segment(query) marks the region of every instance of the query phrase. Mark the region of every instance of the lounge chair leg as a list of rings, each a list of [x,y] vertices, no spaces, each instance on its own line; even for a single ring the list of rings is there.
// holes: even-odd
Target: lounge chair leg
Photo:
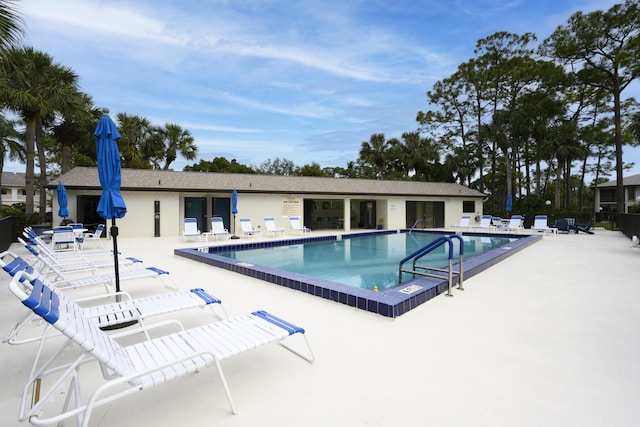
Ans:
[[[235,416],[237,413],[237,411],[235,406],[227,383],[221,367],[220,363],[217,359],[215,360],[217,369],[227,397],[232,412]]]
[[[301,334],[301,335],[304,340],[307,347],[308,352],[308,356],[303,353],[299,351],[292,348],[291,346],[284,342],[279,342],[280,345],[291,352],[302,358],[312,364],[315,359],[314,355],[308,342],[307,338],[305,334]]]

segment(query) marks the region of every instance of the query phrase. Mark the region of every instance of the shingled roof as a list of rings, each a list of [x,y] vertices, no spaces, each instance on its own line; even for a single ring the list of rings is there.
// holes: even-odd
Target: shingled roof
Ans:
[[[640,174],[630,176],[626,177],[623,178],[623,186],[640,186]],[[617,182],[616,180],[612,180],[604,183],[598,184],[599,189],[600,188],[605,187],[615,187],[617,186]]]
[[[206,192],[231,192],[234,188],[238,191],[247,193],[296,194],[344,194],[398,196],[422,195],[458,197],[485,197],[482,193],[454,183],[417,182],[313,177],[193,172],[132,169],[122,169],[122,191]],[[48,184],[47,188],[55,188],[59,180],[68,189],[100,190],[97,168],[77,167]]]

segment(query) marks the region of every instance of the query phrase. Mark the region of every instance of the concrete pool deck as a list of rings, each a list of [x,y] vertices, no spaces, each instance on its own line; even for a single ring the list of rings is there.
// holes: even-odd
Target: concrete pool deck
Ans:
[[[178,238],[118,238],[121,252],[144,259],[145,264],[169,270],[181,290],[200,286],[221,298],[230,316],[263,308],[305,328],[317,360],[311,365],[277,346],[268,346],[225,361],[223,367],[239,413],[231,414],[215,369],[133,395],[94,411],[91,426],[317,426],[636,426],[640,415],[640,285],[640,253],[622,233],[597,230],[595,235],[563,234],[550,236],[465,281],[465,292],[455,291],[453,299],[441,295],[394,320],[173,255],[174,248],[199,246],[193,242],[185,244]],[[30,369],[34,347],[1,345],[0,352],[3,385],[0,389],[0,425],[28,425],[16,423],[23,384]],[[0,320],[5,330],[26,312],[9,290],[7,274],[0,276]],[[137,297],[165,291],[155,282],[122,282],[122,288]],[[213,320],[208,311],[190,311],[173,314],[188,327]],[[100,374],[93,369],[83,369],[89,379]],[[18,245],[11,246],[16,253],[26,254]]]

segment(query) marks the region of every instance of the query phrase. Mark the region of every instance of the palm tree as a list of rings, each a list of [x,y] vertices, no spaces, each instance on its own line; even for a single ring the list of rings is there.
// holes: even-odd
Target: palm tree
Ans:
[[[124,113],[117,113],[118,128],[121,136],[119,143],[119,147],[123,162],[122,167],[131,168],[147,169],[151,168],[150,162],[152,158],[158,155],[158,150],[152,147],[152,126],[149,120],[135,115],[131,115]]]
[[[7,0],[0,0],[0,51],[4,52],[13,46],[17,46],[23,36],[23,29],[22,27],[24,23],[21,16],[14,7],[13,1]]]
[[[359,154],[359,161],[363,166],[371,168],[376,179],[383,179],[388,171],[389,162],[388,161],[390,145],[385,139],[384,134],[372,134],[368,143],[367,141],[362,142]]]
[[[20,139],[21,135],[15,128],[17,123],[14,121],[8,120],[2,115],[0,115],[0,188],[2,183],[2,173],[5,159],[24,161],[24,147]],[[0,195],[0,207],[1,205],[1,193]]]
[[[155,129],[155,133],[164,146],[164,163],[163,170],[168,170],[171,163],[176,160],[178,153],[186,159],[189,160],[195,160],[197,153],[197,149],[193,137],[188,130],[183,130],[178,124],[167,123],[163,128],[159,127]]]
[[[34,176],[36,133],[36,126],[44,117],[57,111],[70,111],[81,107],[81,97],[78,87],[78,77],[70,68],[54,63],[52,57],[42,52],[36,51],[30,47],[10,48],[0,62],[0,104],[5,107],[18,113],[22,116],[26,126],[25,136],[26,156],[26,202],[25,213],[29,215],[34,212]],[[40,164],[41,168],[45,168],[47,164]]]
[[[89,144],[95,147],[95,139],[93,135],[99,117],[103,114],[101,110],[94,107],[91,97],[86,94],[82,94],[82,98],[83,108],[76,111],[72,111],[63,113],[61,119],[52,128],[53,135],[59,144],[60,150],[60,170],[61,174],[68,172],[75,165],[82,162],[76,161],[76,157],[81,157],[73,155],[74,151],[86,149]],[[95,160],[95,150],[91,150],[92,156]]]

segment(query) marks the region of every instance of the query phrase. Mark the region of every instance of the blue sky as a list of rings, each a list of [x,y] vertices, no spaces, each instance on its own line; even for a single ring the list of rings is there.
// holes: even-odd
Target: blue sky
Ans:
[[[416,112],[428,109],[425,92],[437,81],[447,77],[463,62],[472,57],[476,41],[498,31],[533,32],[543,41],[575,11],[607,10],[615,0],[562,0],[558,1],[496,0],[288,0],[25,0],[18,3],[27,23],[26,44],[53,56],[55,62],[72,68],[79,75],[81,90],[91,95],[96,106],[110,108],[112,117],[121,112],[145,117],[155,124],[176,123],[194,135],[198,149],[198,160],[221,156],[255,166],[268,159],[286,158],[301,166],[315,161],[324,166],[342,166],[358,157],[359,146],[374,133],[384,133],[388,139],[416,129]],[[640,148],[626,149],[625,159],[639,163],[632,173],[640,173]],[[171,167],[180,171],[188,162],[179,158]],[[7,164],[5,170],[24,171],[23,165]]]

